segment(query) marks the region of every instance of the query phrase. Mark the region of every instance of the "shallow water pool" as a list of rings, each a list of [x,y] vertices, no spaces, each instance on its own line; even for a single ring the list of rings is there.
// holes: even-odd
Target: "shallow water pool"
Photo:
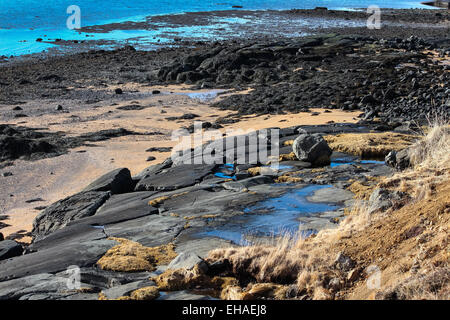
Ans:
[[[311,185],[301,189],[293,190],[286,193],[279,197],[268,199],[257,204],[244,209],[244,215],[235,217],[229,222],[219,227],[200,233],[199,236],[216,237],[231,241],[236,244],[245,245],[249,245],[253,242],[248,238],[261,238],[274,237],[286,234],[296,235],[300,224],[298,220],[299,217],[321,212],[337,210],[341,206],[324,203],[317,203],[309,202],[306,198],[311,195],[317,190],[332,187],[329,185]],[[303,237],[315,232],[312,230],[302,233]]]

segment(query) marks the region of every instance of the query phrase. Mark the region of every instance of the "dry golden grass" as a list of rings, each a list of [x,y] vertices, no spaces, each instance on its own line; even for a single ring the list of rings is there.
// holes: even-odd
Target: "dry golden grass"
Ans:
[[[374,189],[377,185],[376,181],[379,181],[378,176],[377,178],[367,181],[363,182],[359,181],[354,181],[347,189],[355,194],[354,198],[360,200],[368,200],[370,196]]]
[[[157,265],[170,263],[177,255],[173,244],[169,244],[156,247],[146,247],[136,242],[121,238],[108,238],[119,242],[119,244],[108,250],[103,257],[98,260],[97,264],[101,269],[122,272],[154,271]]]
[[[134,291],[130,294],[131,299],[134,300],[153,300],[159,297],[159,291],[157,287],[153,286],[148,286],[150,287],[146,287],[138,289]]]
[[[389,132],[385,132],[381,133],[362,133],[364,134],[350,133],[324,136],[324,138],[327,142],[332,150],[345,153],[356,155],[362,158],[384,158],[391,150],[401,150],[407,147],[416,141],[419,137],[415,135],[411,135]]]
[[[261,171],[261,167],[253,167],[255,168],[250,168],[247,170],[250,175],[255,176],[260,175]]]
[[[108,299],[108,297],[102,292],[99,293],[98,300],[153,300],[159,297],[159,291],[157,287],[153,286],[148,286],[150,287],[146,287],[135,290],[131,292],[130,296],[121,296],[115,299]]]
[[[275,180],[276,183],[299,183],[304,181],[302,178],[298,177],[293,177],[290,175],[284,175],[277,177]]]
[[[148,202],[148,204],[152,206],[156,206],[160,204],[169,199],[175,198],[186,194],[189,192],[180,192],[182,193],[175,194],[168,196],[164,196],[153,199]]]
[[[238,282],[236,278],[232,277],[221,277],[217,276],[213,277],[207,276],[197,264],[193,269],[189,270],[183,268],[174,270],[170,269],[167,270],[163,273],[151,279],[158,285],[159,290],[166,291],[171,291],[193,289],[199,287],[203,289],[212,289],[212,295],[219,297],[226,295],[224,294],[228,289],[226,288],[238,286]]]
[[[151,206],[156,206],[168,199],[170,198],[167,196],[163,196],[161,197],[159,197],[151,200],[147,203]]]
[[[288,154],[281,154],[279,157],[279,161],[296,161],[297,159],[297,158],[294,152],[292,152]]]

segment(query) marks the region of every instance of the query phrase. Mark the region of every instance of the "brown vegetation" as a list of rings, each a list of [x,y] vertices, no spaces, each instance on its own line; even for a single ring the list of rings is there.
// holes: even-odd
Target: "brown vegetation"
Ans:
[[[153,271],[155,270],[157,265],[170,263],[177,255],[172,244],[163,245],[156,247],[146,247],[136,242],[121,238],[109,238],[118,242],[119,244],[108,250],[103,257],[98,260],[97,264],[101,269],[122,272]]]
[[[335,151],[351,154],[364,158],[383,158],[392,150],[401,150],[407,147],[416,141],[419,137],[415,135],[411,135],[389,132],[385,132],[381,133],[363,133],[365,134],[349,133],[323,136],[328,143],[331,149]]]

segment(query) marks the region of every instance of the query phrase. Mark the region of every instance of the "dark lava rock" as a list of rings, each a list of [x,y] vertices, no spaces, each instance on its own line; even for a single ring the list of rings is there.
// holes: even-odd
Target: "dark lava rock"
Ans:
[[[120,88],[116,88],[115,91],[116,94],[122,94],[123,92],[124,91]]]
[[[71,221],[94,215],[97,210],[110,196],[110,192],[96,191],[88,191],[86,192],[82,192],[66,198],[51,205],[38,215],[34,220],[32,234],[35,239],[45,236],[56,230],[62,228]]]
[[[217,165],[195,165],[186,164],[163,170],[162,172],[154,174],[149,174],[139,181],[135,189],[136,191],[153,190],[161,190],[168,191],[191,186],[201,181],[204,177],[213,172]]]
[[[12,110],[15,111],[22,111],[23,109],[19,106],[14,107]]]
[[[376,188],[372,193],[368,201],[368,213],[371,214],[375,213],[379,211],[383,211],[388,209],[392,207],[394,203],[402,200],[409,197],[406,193],[398,191],[394,191],[383,188]]]
[[[106,251],[118,243],[114,241],[105,239],[97,240],[92,240],[81,243],[79,238],[77,242],[69,242],[63,245],[57,245],[34,252],[12,258],[2,262],[0,270],[0,288],[3,281],[10,279],[19,278],[42,273],[54,273],[67,270],[69,266],[89,267],[94,265]],[[64,286],[67,290],[67,285]]]
[[[408,148],[398,151],[399,152],[392,150],[387,156],[386,154],[385,160],[386,164],[398,170],[404,170],[409,167],[410,167],[410,158],[408,150]]]
[[[152,147],[148,149],[147,148],[146,152],[169,152],[173,149],[170,147]]]
[[[232,181],[223,183],[223,187],[226,189],[231,190],[238,192],[242,191],[254,186],[273,183],[273,178],[263,175],[259,175],[261,176],[257,176],[245,179],[238,181]]]
[[[0,242],[0,260],[4,260],[10,258],[21,255],[23,251],[23,250],[22,246],[15,241],[11,240],[4,240]]]
[[[24,138],[17,136],[0,135],[0,161],[14,160],[24,156],[29,158],[32,154],[39,153],[50,153],[55,152],[57,148],[53,145],[45,141],[41,141],[32,139]]]
[[[55,109],[57,111],[62,111],[63,110],[63,106],[62,105],[58,105]]]
[[[153,156],[149,156],[146,161],[152,161],[156,159],[157,158]]]
[[[179,119],[193,119],[199,117],[199,115],[191,113],[186,113],[179,117]]]
[[[292,149],[298,159],[298,160],[308,162],[316,166],[321,166],[326,165],[330,163],[330,158],[332,151],[326,142],[320,134],[302,134],[296,138],[292,146]]]
[[[74,137],[67,137],[60,133],[45,132],[32,128],[4,124],[0,124],[0,162],[14,160],[20,158],[28,160],[34,160],[56,156],[66,153],[68,149],[82,146],[89,142],[103,141],[117,137],[129,135],[141,135],[160,134],[159,132],[143,133],[139,133],[127,130],[123,128],[101,130],[97,132],[90,132]]]
[[[31,203],[36,202],[45,201],[44,199],[40,198],[33,198],[35,199],[31,199],[24,201],[27,203]]]
[[[3,241],[4,239],[4,237],[2,233],[0,233],[0,241]]]
[[[117,107],[116,109],[120,110],[133,111],[138,110],[142,110],[146,108],[147,107],[139,105],[133,104],[132,105],[128,105]]]
[[[339,252],[336,258],[334,263],[336,267],[337,268],[342,271],[347,272],[351,270],[356,264],[354,260],[353,260],[348,256],[344,254],[341,252]]]
[[[160,90],[154,90],[153,89],[152,94],[160,94],[161,93]]]
[[[132,191],[134,187],[134,183],[131,177],[130,170],[126,168],[118,168],[102,176],[96,180],[86,187],[83,191],[109,191],[113,194],[117,194],[124,193]]]
[[[3,172],[2,175],[4,177],[13,176],[13,173],[11,172]]]

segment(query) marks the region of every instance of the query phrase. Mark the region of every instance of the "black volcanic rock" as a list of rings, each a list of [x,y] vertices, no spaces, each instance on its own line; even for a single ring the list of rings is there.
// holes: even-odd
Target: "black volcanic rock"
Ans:
[[[113,194],[125,193],[132,191],[134,187],[134,183],[131,177],[130,170],[126,168],[119,168],[107,173],[96,180],[87,186],[83,191],[109,191]]]
[[[4,260],[13,257],[18,256],[22,254],[23,250],[22,246],[15,241],[11,240],[2,240],[4,241],[0,241],[0,260]]]

